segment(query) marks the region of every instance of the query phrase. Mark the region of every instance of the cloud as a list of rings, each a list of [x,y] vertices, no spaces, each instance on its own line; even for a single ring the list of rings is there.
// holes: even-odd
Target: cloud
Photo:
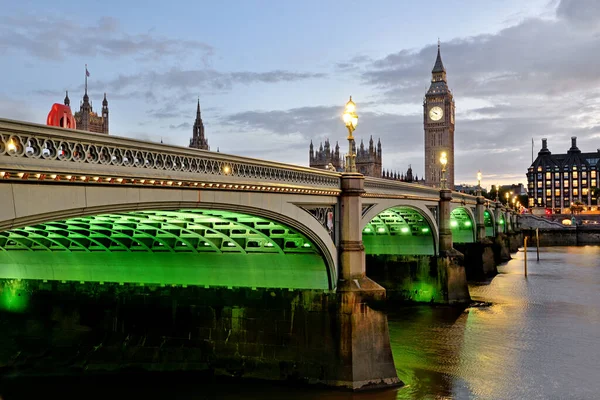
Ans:
[[[57,61],[64,60],[69,54],[76,54],[80,56],[103,56],[110,59],[133,56],[137,61],[155,61],[175,56],[182,57],[188,54],[199,54],[204,62],[208,63],[210,57],[214,55],[214,47],[197,40],[183,40],[157,36],[147,33],[130,34],[124,31],[118,20],[112,17],[102,17],[90,25],[85,25],[67,18],[55,16],[33,15],[23,15],[21,16],[6,16],[0,17],[0,49],[15,52],[24,52],[39,59]]]
[[[191,128],[193,126],[189,123],[185,122],[178,125],[172,125],[174,124],[169,125],[169,129],[187,130]]]
[[[578,28],[590,29],[596,31],[600,30],[600,3],[596,0],[561,0],[556,10],[557,17],[567,21]]]

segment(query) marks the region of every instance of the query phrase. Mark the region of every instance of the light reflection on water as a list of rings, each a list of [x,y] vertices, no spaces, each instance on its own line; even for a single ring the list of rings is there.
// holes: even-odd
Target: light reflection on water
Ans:
[[[397,309],[389,314],[391,344],[399,376],[407,385],[400,389],[357,394],[263,383],[211,382],[160,380],[143,379],[139,382],[129,379],[101,378],[67,383],[48,380],[43,384],[45,397],[79,398],[148,399],[309,399],[330,400],[345,399],[368,400],[419,399],[595,399],[600,391],[600,247],[562,247],[541,249],[541,262],[535,262],[535,251],[529,251],[529,277],[523,277],[523,251],[513,255],[514,259],[499,268],[500,274],[488,284],[472,285],[470,289],[474,300],[490,304],[463,310],[447,307],[416,306]],[[37,397],[34,386],[27,382],[19,385],[15,383],[11,390],[3,394],[5,400]]]

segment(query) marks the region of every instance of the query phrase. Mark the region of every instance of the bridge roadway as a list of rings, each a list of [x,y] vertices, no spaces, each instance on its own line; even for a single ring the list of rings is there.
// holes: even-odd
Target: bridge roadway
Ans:
[[[447,303],[469,301],[465,272],[453,247],[453,241],[473,245],[514,233],[518,217],[500,204],[478,197],[412,184],[334,172],[143,141],[0,119],[0,276],[5,315],[15,316],[34,312],[40,306],[37,293],[46,293],[60,310],[68,302],[78,315],[89,313],[95,298],[88,293],[104,293],[102,304],[113,319],[111,327],[99,322],[87,322],[96,330],[148,337],[148,320],[139,321],[139,309],[163,315],[164,323],[180,333],[161,333],[161,337],[180,338],[182,330],[202,344],[184,355],[153,347],[152,362],[133,358],[119,364],[155,369],[157,363],[173,369],[208,367],[235,370],[237,374],[270,378],[284,376],[356,389],[398,383],[389,346],[386,315],[371,307],[385,296],[385,289],[366,276],[394,265],[406,299]],[[158,305],[139,300],[148,297],[176,299],[167,309],[203,310],[183,323]],[[86,368],[114,369],[115,362],[98,355],[102,362],[85,359]],[[185,357],[192,353],[197,355],[196,364]]]

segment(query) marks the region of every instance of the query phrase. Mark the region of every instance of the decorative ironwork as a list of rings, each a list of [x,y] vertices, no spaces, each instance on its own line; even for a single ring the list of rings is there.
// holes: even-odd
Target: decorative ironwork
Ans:
[[[427,206],[427,207],[432,214],[437,225],[439,226],[439,219],[438,210],[438,206]]]
[[[332,189],[340,186],[339,173],[316,170],[295,166],[195,150],[179,149],[169,146],[160,146],[135,140],[97,135],[20,123],[0,121],[0,165],[23,164],[16,159],[33,159],[38,168],[46,166],[45,161],[57,169],[57,162],[82,165],[89,164],[109,167],[116,167],[121,171],[125,168],[147,175],[149,171],[164,171],[168,173],[176,172],[198,174],[219,177],[232,177],[244,180],[290,184]]]
[[[375,206],[375,204],[369,204],[367,205],[363,205],[362,208],[362,217],[364,217],[369,211],[369,210]]]
[[[300,206],[302,209],[312,215],[327,231],[333,240],[335,241],[335,210],[333,206],[329,207],[314,207]]]

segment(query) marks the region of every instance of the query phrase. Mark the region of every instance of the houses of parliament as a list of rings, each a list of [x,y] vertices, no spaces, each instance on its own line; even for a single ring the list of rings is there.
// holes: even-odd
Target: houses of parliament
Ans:
[[[448,188],[454,188],[454,123],[455,107],[452,93],[447,84],[446,71],[441,58],[440,45],[438,41],[437,56],[433,67],[430,86],[424,97],[423,106],[424,148],[425,158],[424,173],[421,178],[413,174],[411,166],[404,172],[382,170],[382,143],[378,138],[376,146],[372,135],[367,146],[362,139],[358,147],[353,143],[357,171],[366,176],[425,184],[429,186],[439,187],[442,177],[442,167],[439,160],[442,152],[446,152],[447,157],[446,176]],[[109,134],[109,111],[107,98],[105,93],[102,103],[101,116],[94,112],[87,91],[87,75],[86,75],[84,95],[78,112],[71,116],[68,92],[64,100],[64,105],[55,104],[48,118],[48,124],[106,134]],[[328,138],[316,150],[311,139],[309,147],[309,167],[344,171],[344,155],[340,153],[340,145],[336,142],[334,149]],[[203,150],[210,150],[201,114],[200,103],[198,99],[195,119],[188,147]],[[64,112],[60,107],[67,108],[69,119]],[[51,124],[51,116],[54,112],[54,120]]]
[[[367,148],[361,139],[359,149],[353,142],[353,151],[356,155],[356,167],[359,172],[367,176],[411,182],[421,183],[430,186],[439,187],[442,177],[442,167],[439,159],[442,152],[446,152],[447,156],[446,176],[448,188],[454,188],[454,123],[455,107],[452,93],[447,84],[446,71],[441,58],[440,43],[438,42],[437,56],[434,64],[430,86],[424,97],[423,108],[424,141],[425,155],[424,175],[421,179],[413,175],[411,165],[405,173],[386,171],[382,169],[382,145],[379,139],[375,148],[372,135]],[[328,139],[315,150],[312,140],[309,147],[309,163],[310,167],[325,169],[335,168],[336,171],[344,171],[344,157],[340,153],[340,147],[336,141],[335,148],[331,149],[331,144]]]

